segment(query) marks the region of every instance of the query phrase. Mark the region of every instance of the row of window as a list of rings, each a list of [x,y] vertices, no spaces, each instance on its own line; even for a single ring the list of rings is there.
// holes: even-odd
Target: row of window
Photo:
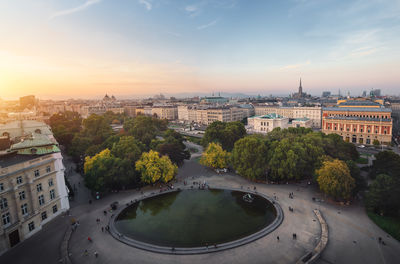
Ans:
[[[17,184],[21,184],[23,183],[23,179],[22,176],[18,176],[16,180]],[[35,170],[34,172],[34,176],[37,177],[41,176],[40,175],[40,171],[39,170]],[[48,166],[46,168],[46,173],[50,173],[51,172],[51,168],[52,167]]]
[[[361,114],[328,114],[328,116],[334,116],[347,117],[351,117],[368,118],[375,118],[386,119],[390,119],[390,116],[388,115],[377,115]]]
[[[6,213],[2,215],[2,220],[3,226],[7,226],[11,224],[11,217],[9,212]],[[35,226],[33,221],[29,223],[28,226],[29,231],[31,231],[35,229]],[[45,211],[41,213],[41,219],[43,222],[46,218],[47,220],[47,212]],[[25,204],[21,206],[21,210],[22,208],[23,212],[26,212],[24,215],[28,214],[27,213],[27,208],[27,204]],[[57,205],[52,206],[52,210],[53,214],[57,213],[58,209]]]
[[[8,202],[6,198],[0,198],[0,210],[2,210],[8,208]],[[43,194],[38,196],[39,204],[42,205],[45,203],[44,196]],[[21,191],[20,193],[19,191],[19,199],[21,200],[25,200],[26,198],[25,191]],[[49,191],[50,196],[50,200],[51,200],[55,199],[56,195],[55,194],[55,190],[53,189]],[[23,208],[22,207],[26,208],[26,209],[22,209],[22,212],[23,215],[27,213],[27,208],[27,204],[25,204],[20,207]]]

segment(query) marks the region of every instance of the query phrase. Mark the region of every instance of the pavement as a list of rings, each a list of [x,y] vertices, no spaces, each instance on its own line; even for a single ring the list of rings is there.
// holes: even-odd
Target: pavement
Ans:
[[[201,153],[195,153],[179,170],[174,186],[179,187],[185,179],[190,183],[194,181],[206,181],[211,187],[250,188],[256,186],[258,191],[271,197],[276,196],[284,212],[284,219],[280,227],[267,236],[245,245],[224,251],[208,254],[180,256],[154,253],[132,247],[119,242],[106,232],[102,232],[101,227],[106,226],[111,216],[102,213],[114,201],[124,204],[136,198],[141,197],[141,193],[136,190],[132,190],[111,194],[89,205],[90,193],[83,185],[83,180],[79,174],[71,173],[68,177],[72,185],[78,186],[78,192],[71,204],[70,214],[80,222],[79,228],[72,233],[69,243],[70,258],[73,263],[223,263],[294,263],[317,245],[321,230],[312,209],[319,209],[328,225],[329,233],[329,240],[326,248],[317,263],[322,264],[329,263],[398,264],[400,257],[400,243],[389,236],[370,220],[360,202],[356,202],[349,206],[338,205],[325,201],[317,202],[313,201],[312,196],[322,200],[326,200],[315,186],[304,184],[295,184],[269,185],[250,182],[239,176],[230,173],[219,174],[199,164],[195,158]],[[69,225],[68,217],[61,216],[45,226],[43,230],[6,253],[0,257],[0,263],[57,263],[60,257],[60,245],[64,234]],[[142,188],[145,194],[154,191],[159,186]],[[386,245],[378,244],[378,237],[382,237]],[[294,200],[288,197],[289,192],[294,192]],[[65,159],[66,167],[74,165]],[[292,233],[297,233],[297,240],[292,239]],[[294,213],[288,210],[289,205],[294,208]],[[88,257],[83,254],[85,249],[89,252]],[[86,240],[90,236],[93,242]],[[101,223],[95,222],[98,217]],[[278,243],[276,236],[281,237]],[[98,258],[93,254],[98,252]]]

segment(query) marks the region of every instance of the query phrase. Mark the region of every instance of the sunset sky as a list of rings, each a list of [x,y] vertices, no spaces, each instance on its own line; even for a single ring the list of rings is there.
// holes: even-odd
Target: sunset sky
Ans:
[[[0,0],[0,99],[14,99],[31,93],[41,98],[100,98],[106,93],[119,97],[132,98],[143,95],[185,93],[237,92],[251,94],[288,94],[297,90],[299,77],[303,79],[303,87],[306,92],[317,95],[326,90],[335,93],[340,89],[344,93],[359,95],[362,91],[377,88],[386,94],[400,94],[400,1],[368,0],[361,1],[299,0],[200,0],[194,1],[172,0]]]

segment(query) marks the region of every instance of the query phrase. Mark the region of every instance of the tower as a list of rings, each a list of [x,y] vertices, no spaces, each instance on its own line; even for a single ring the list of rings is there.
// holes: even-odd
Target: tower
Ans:
[[[299,89],[298,93],[299,97],[302,97],[302,86],[301,79],[300,77],[300,82]]]

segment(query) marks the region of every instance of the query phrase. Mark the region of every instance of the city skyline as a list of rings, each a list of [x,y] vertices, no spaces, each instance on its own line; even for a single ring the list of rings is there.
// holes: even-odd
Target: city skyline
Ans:
[[[298,81],[302,76],[304,92],[317,95],[326,90],[335,94],[340,89],[343,94],[361,95],[363,90],[381,89],[383,94],[397,94],[400,77],[396,71],[400,57],[400,3],[396,1],[323,1],[302,0],[284,1],[255,1],[250,4],[246,1],[232,0],[217,1],[211,0],[193,1],[143,0],[119,1],[99,0],[50,1],[0,1],[0,33],[5,37],[0,44],[0,95],[2,99],[14,99],[31,93],[45,99],[89,98],[100,97],[107,93],[120,97],[141,97],[161,93],[165,94],[196,93],[240,93],[252,95],[287,95],[297,91]]]

